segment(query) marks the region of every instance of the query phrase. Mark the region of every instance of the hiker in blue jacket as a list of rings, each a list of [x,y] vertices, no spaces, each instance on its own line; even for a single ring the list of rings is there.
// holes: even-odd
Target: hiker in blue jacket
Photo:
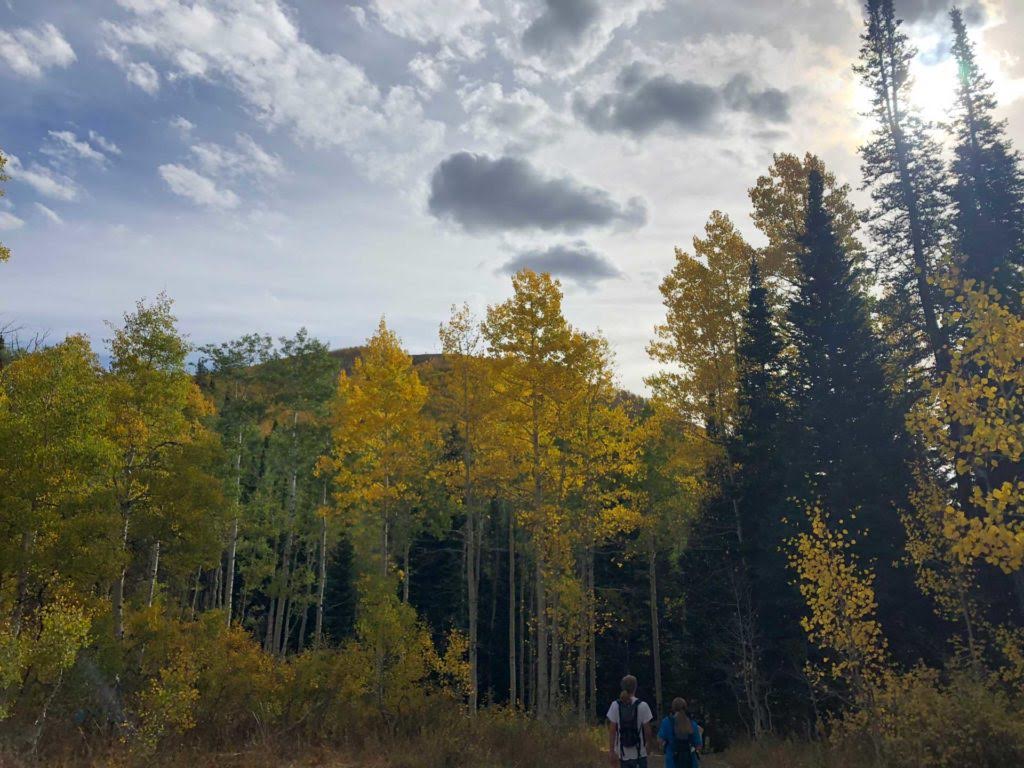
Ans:
[[[671,702],[672,713],[663,719],[657,735],[663,749],[665,757],[664,764],[665,768],[699,768],[699,757],[698,750],[703,744],[701,728],[688,714],[686,700],[677,697]]]

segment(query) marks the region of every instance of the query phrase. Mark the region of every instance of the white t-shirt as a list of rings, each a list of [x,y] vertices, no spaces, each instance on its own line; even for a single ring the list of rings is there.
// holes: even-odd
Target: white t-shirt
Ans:
[[[637,759],[648,755],[646,740],[646,733],[643,729],[644,725],[653,719],[652,711],[646,702],[641,701],[637,708],[637,719],[642,733],[640,750],[638,756],[636,747],[621,747],[620,738],[616,737],[616,752],[621,760]],[[606,718],[612,723],[619,724],[619,700],[611,702]],[[637,700],[635,696],[630,698],[633,703]]]

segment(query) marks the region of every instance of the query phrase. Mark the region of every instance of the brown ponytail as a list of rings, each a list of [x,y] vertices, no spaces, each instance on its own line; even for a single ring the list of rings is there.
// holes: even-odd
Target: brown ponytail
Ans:
[[[687,739],[693,734],[693,726],[691,721],[687,712],[687,702],[683,699],[678,697],[673,699],[671,707],[673,715],[675,737],[682,739]]]

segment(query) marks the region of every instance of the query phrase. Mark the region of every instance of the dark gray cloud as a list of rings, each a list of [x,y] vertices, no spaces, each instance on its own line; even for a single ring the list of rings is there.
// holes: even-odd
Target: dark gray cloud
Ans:
[[[506,230],[537,230],[575,232],[593,226],[640,226],[646,221],[646,207],[640,198],[632,198],[624,205],[617,202],[606,191],[584,185],[571,178],[553,178],[545,176],[525,159],[505,156],[496,158],[483,154],[458,152],[443,160],[433,171],[427,208],[436,218],[451,220],[471,232]]]
[[[781,123],[789,121],[790,95],[776,88],[757,89],[749,75],[739,73],[722,86],[714,86],[689,80],[677,80],[668,75],[651,76],[640,66],[634,65],[624,69],[617,79],[618,92],[604,95],[590,105],[578,97],[575,102],[575,111],[592,129],[603,132],[622,131],[642,136],[665,126],[687,133],[709,132],[717,127],[719,117],[728,111],[747,113],[763,121]]]
[[[727,83],[722,90],[725,103],[730,109],[750,114],[770,122],[781,123],[788,122],[789,118],[790,97],[788,93],[776,88],[756,89],[752,78],[746,74],[738,74]]]
[[[553,245],[545,249],[530,250],[518,254],[502,265],[498,271],[504,274],[513,274],[527,267],[537,272],[546,272],[556,277],[564,277],[587,289],[593,289],[599,281],[623,277],[621,271],[608,259],[592,249],[582,240],[569,243]]]
[[[894,0],[894,6],[897,16],[909,22],[929,22],[939,20],[944,20],[949,11],[954,7],[959,7],[963,10],[966,21],[973,24],[984,21],[985,15],[984,6],[977,0]]]
[[[581,40],[588,27],[599,17],[601,10],[597,0],[545,0],[545,9],[525,30],[522,40],[523,46],[527,52],[545,54],[564,46],[571,46]]]

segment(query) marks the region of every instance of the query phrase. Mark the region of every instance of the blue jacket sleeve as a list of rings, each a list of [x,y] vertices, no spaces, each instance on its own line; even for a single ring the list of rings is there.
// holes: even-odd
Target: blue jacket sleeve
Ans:
[[[703,746],[703,742],[701,734],[700,729],[696,721],[691,720],[693,730],[691,738],[693,746],[698,747],[698,748]]]
[[[661,722],[657,736],[660,739],[666,742],[671,742],[672,730],[669,718],[665,718]]]

